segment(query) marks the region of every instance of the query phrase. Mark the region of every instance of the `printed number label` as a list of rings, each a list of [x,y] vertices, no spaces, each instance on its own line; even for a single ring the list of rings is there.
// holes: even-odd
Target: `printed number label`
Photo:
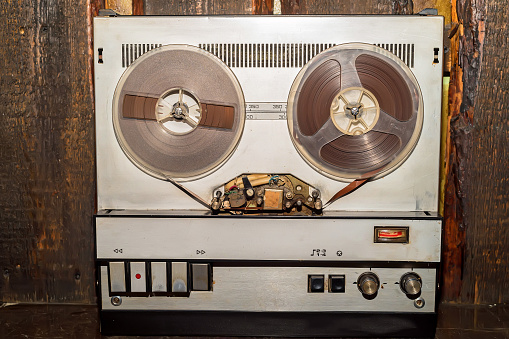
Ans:
[[[311,252],[310,256],[326,256],[326,249],[312,249],[312,254]]]

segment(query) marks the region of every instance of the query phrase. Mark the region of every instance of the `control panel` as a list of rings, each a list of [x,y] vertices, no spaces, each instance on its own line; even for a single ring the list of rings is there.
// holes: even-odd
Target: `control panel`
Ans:
[[[368,268],[338,267],[312,267],[258,266],[254,263],[247,266],[237,266],[233,263],[213,262],[191,262],[164,260],[152,261],[136,261],[105,261],[100,265],[103,309],[138,309],[187,310],[191,309],[206,310],[277,311],[297,309],[304,311],[337,311],[360,310],[374,311],[389,310],[393,311],[434,312],[436,275],[436,269],[419,267],[397,268],[376,267]]]

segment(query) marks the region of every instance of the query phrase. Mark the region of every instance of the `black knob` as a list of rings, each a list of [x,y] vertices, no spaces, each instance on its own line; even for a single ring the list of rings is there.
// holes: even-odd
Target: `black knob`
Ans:
[[[415,273],[405,273],[401,278],[400,282],[400,286],[403,292],[409,296],[416,296],[420,294],[422,287],[422,282],[420,276]]]
[[[370,272],[366,272],[362,274],[358,277],[357,283],[358,287],[362,294],[366,296],[372,296],[376,294],[379,288],[380,283],[378,278],[375,273]]]

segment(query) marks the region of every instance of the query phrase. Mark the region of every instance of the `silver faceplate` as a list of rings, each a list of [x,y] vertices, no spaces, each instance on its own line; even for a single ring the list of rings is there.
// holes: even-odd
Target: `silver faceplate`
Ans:
[[[135,258],[142,259],[217,260],[275,260],[346,261],[397,261],[440,262],[441,220],[357,219],[323,218],[314,219],[290,218],[224,218],[218,217],[196,218],[149,218],[131,217],[127,218],[99,217],[96,221],[96,236],[97,258],[118,260]],[[409,243],[374,243],[374,226],[386,226],[409,227]],[[316,248],[320,250],[317,256]]]
[[[338,44],[352,42],[399,46],[394,52],[413,65],[411,69],[418,81],[424,100],[424,120],[422,132],[417,145],[410,157],[394,172],[365,186],[331,205],[328,210],[369,211],[436,211],[438,202],[439,154],[440,132],[443,17],[397,16],[314,16],[269,16],[219,17],[99,17],[94,19],[94,31],[98,209],[205,209],[170,183],[149,176],[132,164],[119,147],[112,127],[112,98],[119,79],[126,68],[126,45],[145,46],[131,51],[135,57],[151,46],[170,44],[187,44],[197,46],[211,44],[260,44],[264,46],[286,44]],[[186,187],[206,200],[210,199],[214,188],[242,173],[290,173],[320,189],[324,202],[347,184],[330,179],[311,168],[299,155],[293,146],[285,120],[247,119],[240,143],[230,159],[212,174],[202,179],[184,183]],[[231,67],[243,90],[246,103],[286,103],[291,85],[299,70],[299,61],[284,67],[275,67],[265,64],[261,67]],[[438,63],[434,63],[434,48],[439,48]],[[412,58],[407,57],[411,45]],[[99,64],[99,48],[103,57]]]
[[[295,312],[360,311],[432,313],[435,309],[436,270],[419,268],[363,268],[323,267],[214,267],[213,272],[213,291],[191,291],[189,297],[170,297],[164,296],[142,297],[122,297],[122,304],[114,307],[109,299],[107,266],[101,266],[101,280],[102,310],[168,310],[247,311],[291,311]],[[308,293],[307,287],[308,275],[345,275],[345,293]],[[401,276],[408,272],[418,273],[422,280],[422,292],[420,297],[425,300],[424,307],[416,308],[413,301],[401,291],[399,283]],[[359,275],[365,272],[374,272],[378,277],[382,286],[373,300],[364,298],[355,284]]]

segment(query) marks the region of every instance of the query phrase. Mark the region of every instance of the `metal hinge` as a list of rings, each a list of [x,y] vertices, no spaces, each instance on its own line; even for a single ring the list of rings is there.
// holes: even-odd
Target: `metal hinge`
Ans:
[[[426,16],[437,16],[438,14],[438,9],[434,8],[426,8],[417,13],[417,15]]]
[[[111,9],[100,9],[98,15],[98,16],[105,17],[114,17],[121,16],[118,13]]]

